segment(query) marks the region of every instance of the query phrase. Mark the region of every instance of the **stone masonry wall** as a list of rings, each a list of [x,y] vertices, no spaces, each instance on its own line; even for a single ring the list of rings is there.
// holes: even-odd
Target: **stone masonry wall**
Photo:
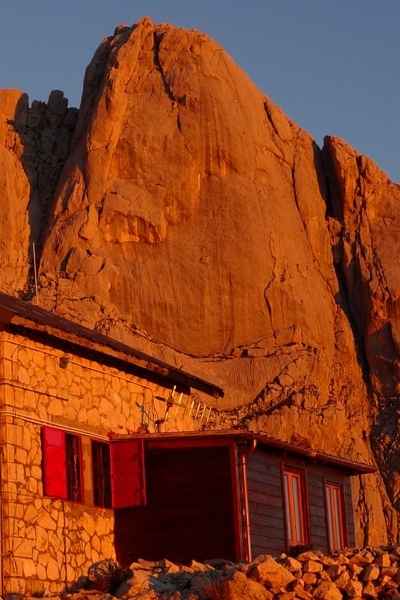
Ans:
[[[104,556],[113,557],[113,510],[93,506],[90,439],[106,440],[108,432],[125,433],[137,430],[142,422],[142,407],[150,430],[155,431],[154,421],[164,416],[167,405],[154,396],[169,397],[171,390],[85,358],[68,354],[68,362],[64,352],[23,337],[0,332],[0,352],[1,403],[0,422],[2,511],[1,522],[3,552],[3,579],[5,592],[29,593],[42,588],[45,581],[49,592],[59,591],[75,581],[83,570]],[[84,468],[84,500],[82,504],[43,497],[41,430],[42,425],[54,425],[81,436]],[[164,425],[165,430],[188,430],[196,428],[196,422],[180,409],[174,407],[169,420]],[[189,398],[181,398],[182,406],[187,405]]]

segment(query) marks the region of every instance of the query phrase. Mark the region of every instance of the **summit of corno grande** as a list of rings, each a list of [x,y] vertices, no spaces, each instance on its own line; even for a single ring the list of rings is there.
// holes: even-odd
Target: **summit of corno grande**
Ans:
[[[377,461],[380,471],[362,492],[370,524],[369,543],[382,543],[382,536],[397,537],[396,512],[398,499],[400,451],[397,439],[397,400],[400,396],[400,211],[400,190],[374,162],[337,137],[327,136],[322,148],[258,89],[219,45],[202,32],[154,24],[147,16],[131,27],[120,25],[112,36],[102,41],[86,71],[80,109],[70,108],[61,90],[52,91],[47,102],[32,101],[18,90],[0,90],[0,187],[2,195],[0,290],[28,300],[35,298],[40,306],[132,345],[221,386],[225,395],[216,402],[220,417],[215,426],[249,428],[289,441],[299,436],[324,451],[366,462]]]

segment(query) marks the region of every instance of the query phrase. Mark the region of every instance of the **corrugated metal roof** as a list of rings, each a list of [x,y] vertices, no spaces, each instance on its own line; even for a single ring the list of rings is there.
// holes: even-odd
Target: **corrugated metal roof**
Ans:
[[[93,343],[93,349],[107,353],[106,349],[109,348],[130,358],[129,362],[145,369],[159,373],[175,381],[202,391],[215,397],[224,395],[223,389],[219,386],[162,361],[128,345],[50,312],[34,304],[19,299],[4,293],[0,291],[0,322],[9,323],[29,327],[29,323],[17,320],[19,316],[32,324],[41,325],[47,333],[65,339],[61,332],[75,338],[74,343],[81,345],[80,339]],[[124,357],[117,356],[121,361]],[[52,332],[46,329],[52,327]],[[32,330],[37,328],[31,326]]]
[[[159,441],[162,442],[182,440],[193,440],[220,439],[224,438],[233,439],[238,442],[240,440],[252,442],[254,439],[259,445],[280,451],[298,457],[304,457],[312,461],[338,467],[343,470],[350,471],[359,474],[375,473],[377,469],[375,466],[360,462],[347,459],[309,448],[286,442],[263,433],[252,432],[245,430],[219,430],[217,431],[183,432],[151,433],[124,435],[116,434],[110,436],[110,439],[117,442],[133,438],[139,438],[155,442]]]

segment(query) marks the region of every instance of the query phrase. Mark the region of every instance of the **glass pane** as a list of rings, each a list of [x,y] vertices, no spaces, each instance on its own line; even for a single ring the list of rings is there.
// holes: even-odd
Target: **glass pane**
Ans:
[[[333,495],[333,499],[332,504],[333,504],[332,511],[333,520],[334,524],[334,528],[336,533],[336,542],[337,548],[334,549],[338,550],[341,549],[343,542],[341,534],[340,506],[340,494],[338,488],[332,488]]]
[[[92,442],[92,458],[93,480],[93,484],[94,502],[96,506],[111,507],[110,466],[109,453],[109,445],[97,442]]]
[[[326,503],[328,528],[329,548],[332,551],[342,549],[345,545],[343,533],[342,497],[342,490],[341,486],[332,484],[326,484]]]
[[[284,474],[285,511],[287,537],[289,545],[304,544],[304,525],[303,518],[302,477],[301,473],[286,471]]]
[[[330,486],[326,485],[326,504],[327,514],[328,534],[328,538],[330,552],[334,550],[334,542],[333,531],[332,514],[331,501]]]
[[[301,500],[300,483],[300,479],[298,475],[292,475],[293,489],[293,496],[295,525],[295,529],[296,537],[295,542],[298,543],[302,542],[302,537],[301,514]]]
[[[66,437],[67,470],[68,499],[77,502],[81,502],[82,500],[81,482],[80,461],[80,442],[78,436],[67,434]]]
[[[290,502],[289,485],[288,474],[284,472],[284,482],[285,504],[285,510],[286,524],[286,528],[287,538],[290,543],[291,541],[292,536],[291,533],[291,527],[290,506]]]

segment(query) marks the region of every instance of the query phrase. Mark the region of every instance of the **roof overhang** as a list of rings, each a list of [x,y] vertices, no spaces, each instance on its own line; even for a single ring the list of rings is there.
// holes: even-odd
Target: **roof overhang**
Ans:
[[[166,445],[186,442],[192,446],[203,441],[213,442],[212,440],[219,441],[224,440],[228,442],[233,441],[238,445],[245,445],[246,447],[256,442],[257,446],[286,455],[306,459],[311,462],[322,464],[340,469],[348,472],[351,474],[362,474],[375,473],[378,467],[364,463],[347,459],[309,448],[304,447],[277,439],[262,433],[251,432],[244,430],[220,430],[216,431],[184,432],[156,433],[148,433],[129,435],[124,435],[116,434],[109,437],[114,442],[122,441],[128,439],[142,439],[146,441]]]
[[[34,304],[20,300],[0,291],[0,322],[27,330],[38,331],[69,343],[109,356],[126,363],[157,374],[167,378],[175,382],[198,390],[216,398],[223,396],[224,392],[221,387],[149,355],[124,343],[92,330],[72,321],[50,312]]]

